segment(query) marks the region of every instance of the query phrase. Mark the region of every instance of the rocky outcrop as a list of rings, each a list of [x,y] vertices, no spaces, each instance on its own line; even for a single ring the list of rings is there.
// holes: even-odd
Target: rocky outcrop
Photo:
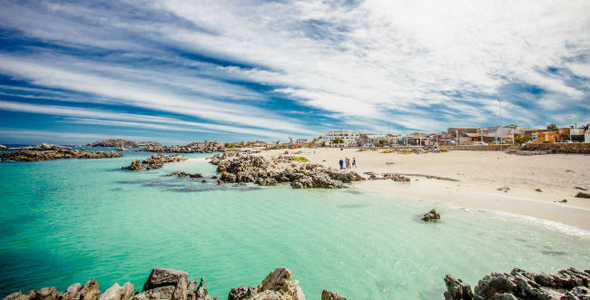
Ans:
[[[392,173],[386,173],[378,175],[373,172],[366,172],[363,174],[368,175],[368,180],[392,180],[398,182],[409,182],[412,180],[408,177],[404,176],[400,174]]]
[[[268,158],[261,156],[244,154],[240,154],[236,152],[228,152],[213,156],[209,163],[217,165],[217,171],[220,175],[220,181],[228,183],[247,183],[249,182],[264,186],[273,186],[279,183],[290,182],[293,188],[327,188],[329,189],[345,187],[344,183],[348,183],[362,180],[361,176],[357,173],[352,171],[340,171],[317,164],[300,162],[288,156],[283,156]]]
[[[141,149],[141,151],[152,152],[175,153],[203,153],[222,152],[226,151],[224,145],[216,141],[206,141],[202,142],[195,142],[184,145],[160,146],[147,146]]]
[[[326,290],[324,290],[322,291],[321,300],[345,300],[347,299],[343,297],[338,295],[337,293]]]
[[[166,155],[168,154],[162,154],[158,153],[151,156],[147,158],[140,163],[139,160],[134,160],[129,167],[122,167],[122,169],[127,170],[138,171],[146,169],[148,170],[161,168],[165,163],[178,162],[184,161],[189,159],[181,155],[175,154]]]
[[[82,286],[80,283],[71,284],[64,293],[58,293],[55,287],[44,288],[38,291],[33,290],[24,295],[19,291],[6,296],[3,300],[157,300],[219,300],[219,298],[210,296],[208,291],[205,287],[205,281],[202,277],[198,285],[196,279],[189,281],[189,273],[172,269],[157,268],[152,271],[141,292],[136,292],[134,285],[128,282],[121,286],[116,283],[101,294],[98,288],[98,281],[91,279]],[[274,270],[257,286],[246,288],[242,286],[238,288],[232,288],[228,300],[305,300],[305,296],[297,281],[291,279],[291,271],[286,268],[282,267]],[[324,290],[322,300],[326,292],[331,293],[332,297],[324,299],[340,300],[345,298]]]
[[[6,146],[2,145],[0,145],[0,150],[7,150],[8,148]]]
[[[256,287],[250,287],[246,289],[244,286],[237,288],[232,288],[229,295],[228,300],[306,300],[302,290],[299,286],[297,280],[291,280],[291,271],[286,268],[282,267],[274,270],[263,280],[261,284]]]
[[[555,275],[550,275],[543,273],[535,273],[529,272],[519,269],[513,269],[510,274],[504,273],[493,273],[482,278],[477,284],[472,293],[470,286],[459,279],[456,279],[449,275],[445,276],[445,283],[448,289],[444,294],[445,300],[457,300],[462,299],[467,300],[474,299],[478,300],[491,299],[522,299],[573,300],[590,299],[590,271],[586,270],[583,272],[572,268],[565,270],[561,270]]]
[[[204,176],[200,173],[193,173],[195,174],[189,173],[183,171],[181,172],[177,172],[170,174],[166,175],[169,176],[177,176],[181,178],[187,177],[194,178],[201,178]]]
[[[432,210],[425,214],[423,216],[421,219],[422,221],[427,222],[435,222],[440,220],[440,214],[434,209],[432,209]]]
[[[105,152],[101,151],[95,152],[90,152],[83,150],[74,150],[62,147],[56,150],[50,150],[40,151],[30,150],[15,152],[4,152],[0,153],[0,158],[4,161],[40,161],[62,159],[78,158],[79,159],[93,159],[110,158],[121,157],[121,154],[113,152]]]
[[[132,141],[120,139],[108,139],[99,141],[87,144],[84,146],[93,147],[128,147],[126,148],[138,147],[138,143]]]

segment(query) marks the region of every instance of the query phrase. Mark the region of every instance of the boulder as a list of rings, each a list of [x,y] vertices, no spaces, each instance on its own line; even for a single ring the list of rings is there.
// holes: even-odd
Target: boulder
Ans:
[[[444,295],[446,300],[453,299],[474,299],[478,300],[489,299],[525,299],[570,300],[590,299],[590,271],[581,272],[573,268],[565,270],[561,270],[555,275],[528,272],[520,269],[514,269],[509,273],[492,273],[479,280],[472,293],[468,285],[460,280],[447,275],[445,279],[447,290]]]
[[[247,290],[244,286],[232,289],[227,300],[305,300],[305,296],[303,293],[296,280],[291,280],[291,271],[286,268],[282,267],[276,269],[269,274],[256,288],[250,286]]]
[[[326,290],[324,290],[322,291],[321,300],[345,300],[347,299],[343,297],[338,295],[337,293]]]
[[[97,300],[127,300],[131,299],[135,291],[134,285],[128,282],[122,286],[120,286],[116,283],[100,295]]]
[[[73,283],[75,284],[71,284],[64,293],[62,297],[62,300],[77,300],[76,297],[81,289],[82,287],[83,286],[79,283]]]
[[[98,296],[100,293],[99,288],[99,284],[96,280],[92,279],[88,281],[84,284],[84,285],[80,290],[75,299],[80,300],[95,300]]]
[[[30,300],[30,298],[26,295],[24,295],[19,291],[12,293],[2,299],[5,300]]]
[[[445,300],[472,300],[474,297],[471,288],[468,284],[464,282],[460,279],[455,278],[450,275],[446,275],[444,279],[445,284],[448,289],[444,293]]]
[[[165,299],[180,300],[186,300],[188,293],[188,273],[171,269],[157,268],[152,270],[152,272],[150,275],[143,288],[143,292],[161,287],[173,286],[172,298],[167,298]],[[161,292],[165,294],[165,290]],[[157,298],[151,298],[154,299],[159,299]]]
[[[56,300],[57,296],[57,291],[55,287],[45,287],[38,291],[37,292],[35,298],[34,296],[34,300]]]
[[[209,297],[208,291],[205,287],[205,282],[204,277],[202,277],[200,283],[195,292],[196,298],[196,300],[220,300],[216,297],[214,298],[210,296]]]
[[[421,219],[422,221],[427,222],[435,222],[440,220],[440,215],[435,211],[437,210],[433,209],[431,211],[423,215],[423,216]]]

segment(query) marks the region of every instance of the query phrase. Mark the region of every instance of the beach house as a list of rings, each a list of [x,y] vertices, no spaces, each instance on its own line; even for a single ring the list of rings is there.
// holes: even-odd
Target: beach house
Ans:
[[[356,131],[344,129],[345,130],[330,130],[324,135],[320,138],[318,142],[322,145],[330,147],[341,147],[356,146],[360,139],[360,133]]]

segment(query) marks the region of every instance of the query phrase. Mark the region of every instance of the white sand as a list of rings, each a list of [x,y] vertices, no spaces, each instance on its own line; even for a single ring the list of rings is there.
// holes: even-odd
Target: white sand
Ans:
[[[290,155],[303,156],[314,162],[337,168],[339,159],[356,157],[358,167],[353,170],[361,174],[365,172],[411,174],[420,174],[455,179],[459,181],[449,181],[416,176],[407,176],[412,179],[410,183],[400,183],[389,180],[367,181],[357,184],[362,188],[377,192],[407,196],[413,198],[424,198],[446,202],[462,207],[468,208],[501,211],[554,221],[590,231],[590,200],[573,197],[580,191],[574,187],[590,188],[590,156],[558,154],[530,156],[520,156],[497,152],[453,151],[446,153],[406,154],[386,154],[374,151],[357,152],[357,149],[319,148],[317,149],[298,149],[290,151]],[[264,151],[261,155],[280,155],[284,150]],[[502,187],[510,187],[509,191],[505,192],[496,190]],[[567,203],[554,202],[567,198]],[[542,192],[534,191],[541,188]]]

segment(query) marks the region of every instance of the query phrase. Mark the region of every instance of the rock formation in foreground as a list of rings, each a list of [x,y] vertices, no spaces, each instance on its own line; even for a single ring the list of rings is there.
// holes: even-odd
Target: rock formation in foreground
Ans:
[[[216,300],[220,298],[210,296],[205,286],[204,278],[200,278],[200,284],[197,279],[189,280],[189,274],[185,272],[171,269],[157,268],[152,271],[141,292],[135,291],[135,286],[128,282],[121,286],[116,283],[101,294],[99,290],[99,283],[93,278],[83,285],[76,283],[69,286],[65,292],[57,292],[56,287],[44,288],[38,291],[32,290],[25,294],[18,291],[7,296],[2,300],[157,300]],[[305,296],[296,279],[291,281],[291,271],[286,268],[282,267],[274,270],[256,287],[244,287],[232,288],[227,300],[305,300]],[[321,300],[347,300],[335,293],[328,291],[323,291]]]
[[[138,143],[132,141],[120,139],[108,139],[99,141],[87,144],[84,146],[93,147],[128,147],[126,148],[138,147]]]
[[[141,149],[141,151],[152,152],[175,153],[203,153],[222,152],[226,151],[224,145],[216,141],[206,141],[202,142],[195,142],[184,145],[160,146],[147,146]]]
[[[570,300],[590,300],[590,269],[583,272],[571,268],[566,270],[561,270],[555,275],[550,275],[543,273],[535,273],[529,272],[519,269],[513,269],[510,274],[504,273],[494,273],[484,276],[477,284],[472,292],[470,286],[461,280],[448,275],[444,279],[447,289],[444,294],[445,300],[469,300],[473,299],[477,300],[492,299],[503,300],[517,299]]]
[[[69,148],[53,145],[42,144],[34,147],[27,147],[32,150],[23,150],[16,152],[4,152],[0,153],[0,158],[4,161],[29,161],[27,162],[38,161],[76,158],[83,159],[93,159],[110,158],[121,157],[121,154],[113,152],[105,152],[101,151],[95,152],[89,152],[85,150],[73,150]],[[41,150],[43,149],[49,149],[47,150]]]
[[[151,156],[142,161],[141,164],[139,160],[134,160],[130,166],[126,167],[122,167],[122,169],[127,170],[139,171],[145,169],[149,170],[154,169],[158,169],[162,167],[166,163],[186,161],[188,158],[181,155],[176,154],[172,154],[168,155],[159,153]]]
[[[300,162],[295,160],[289,156],[283,156],[267,158],[262,156],[243,154],[235,152],[227,152],[213,156],[210,163],[217,165],[217,172],[221,175],[219,179],[223,182],[236,183],[246,183],[250,182],[265,186],[271,186],[290,181],[293,188],[326,188],[330,189],[347,187],[343,183],[349,183],[353,181],[359,181],[363,178],[357,173],[352,171],[341,171],[318,164]]]

